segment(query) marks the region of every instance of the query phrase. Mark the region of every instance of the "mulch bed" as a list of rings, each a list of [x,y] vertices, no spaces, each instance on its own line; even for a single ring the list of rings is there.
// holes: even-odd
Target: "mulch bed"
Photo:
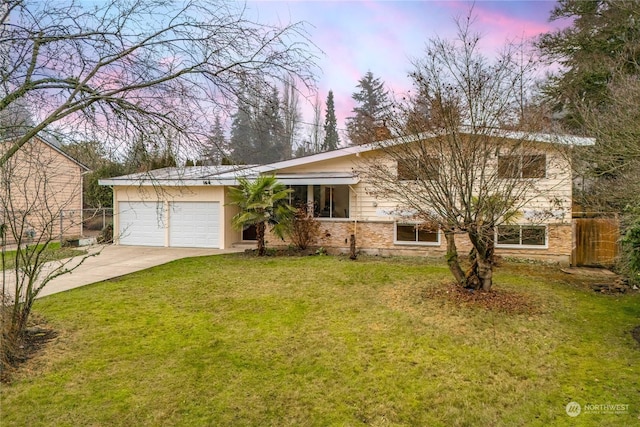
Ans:
[[[58,336],[57,332],[52,329],[38,326],[39,327],[34,327],[28,328],[22,341],[19,346],[18,350],[14,356],[10,368],[0,370],[0,382],[5,383],[10,383],[12,373],[18,369],[31,359],[52,340]]]
[[[431,299],[435,298],[444,299],[458,306],[476,307],[490,311],[495,311],[510,314],[536,314],[540,312],[539,308],[531,298],[530,296],[500,289],[495,289],[489,292],[468,289],[452,284],[445,287],[431,288],[425,289],[423,297]]]

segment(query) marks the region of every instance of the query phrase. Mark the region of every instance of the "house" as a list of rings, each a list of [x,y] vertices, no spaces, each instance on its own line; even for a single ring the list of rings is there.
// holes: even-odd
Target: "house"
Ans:
[[[290,203],[311,206],[321,225],[321,232],[316,245],[344,252],[349,249],[349,236],[355,233],[359,251],[377,254],[443,254],[446,248],[441,232],[419,230],[398,211],[396,202],[377,195],[365,176],[357,172],[364,162],[388,161],[378,143],[355,146],[265,165],[237,167],[231,166],[171,168],[101,180],[100,184],[113,186],[115,215],[114,228],[118,245],[174,246],[228,248],[251,239],[250,233],[237,231],[231,227],[231,219],[237,211],[235,207],[228,205],[228,188],[237,184],[237,176],[253,177],[262,174],[273,174],[292,189]],[[556,145],[592,145],[593,139],[543,134],[524,134],[520,132],[506,132],[499,136],[506,140],[530,140],[539,146],[534,175],[522,179],[536,179],[536,187],[545,193],[545,198],[532,197],[529,205],[523,207],[518,222],[496,232],[496,247],[499,254],[569,263],[572,251],[571,194],[572,189],[571,168],[568,159],[550,148]],[[553,212],[543,223],[533,219],[541,210]],[[460,236],[460,249],[465,251],[465,238]],[[554,200],[554,206],[544,206],[549,197]],[[389,139],[388,144],[400,143]],[[428,142],[429,136],[420,136]]]
[[[54,239],[66,236],[80,236],[82,232],[82,216],[83,202],[82,198],[83,174],[87,172],[88,168],[62,151],[57,144],[43,136],[35,136],[19,149],[0,169],[2,176],[2,186],[0,190],[0,222],[10,225],[6,240],[10,244],[21,239],[26,242]],[[10,138],[0,142],[0,148],[8,149],[12,141]]]

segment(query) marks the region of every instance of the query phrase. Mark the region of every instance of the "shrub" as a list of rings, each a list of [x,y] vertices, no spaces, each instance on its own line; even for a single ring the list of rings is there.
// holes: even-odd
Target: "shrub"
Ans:
[[[631,283],[640,285],[640,207],[626,213],[623,222],[624,229],[621,241],[622,250],[621,263],[621,269],[629,278]]]
[[[299,206],[296,210],[292,224],[288,233],[291,240],[300,250],[305,250],[315,242],[318,235],[320,224],[315,218],[308,213],[305,206]]]
[[[103,228],[101,232],[97,237],[97,242],[101,244],[112,243],[113,239],[113,226],[112,224],[108,224]]]

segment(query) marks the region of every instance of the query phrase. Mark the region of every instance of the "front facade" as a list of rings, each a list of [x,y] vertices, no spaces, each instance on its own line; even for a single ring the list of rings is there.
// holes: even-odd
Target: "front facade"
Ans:
[[[2,177],[0,220],[11,226],[10,234],[13,240],[27,239],[23,242],[37,241],[43,238],[76,237],[82,234],[82,199],[83,175],[89,169],[66,154],[53,143],[42,137],[34,137],[16,152],[0,169]],[[11,144],[11,140],[0,142],[0,147],[6,147]]]
[[[358,251],[374,254],[441,255],[446,249],[444,237],[439,230],[422,230],[400,212],[398,203],[378,195],[371,181],[360,172],[364,163],[389,161],[382,150],[372,144],[346,148],[267,165],[238,168],[228,167],[200,167],[162,169],[146,175],[134,175],[103,180],[101,184],[114,186],[115,227],[118,244],[226,248],[251,239],[250,235],[233,229],[230,224],[237,208],[228,205],[227,189],[235,184],[238,176],[252,177],[261,174],[273,174],[284,184],[291,187],[291,205],[308,205],[320,223],[320,231],[315,244],[334,251],[348,251],[350,235],[356,235]],[[554,150],[546,150],[550,145],[550,135],[532,135],[540,140],[539,168],[544,170],[535,180],[535,190],[516,221],[508,226],[500,227],[496,234],[497,253],[506,256],[522,257],[570,263],[572,248],[571,198],[571,169],[567,159]],[[465,235],[459,235],[458,242],[461,252],[471,247]],[[288,244],[268,235],[269,246]],[[572,138],[571,143],[590,144],[592,140]],[[542,221],[540,212],[548,213]]]

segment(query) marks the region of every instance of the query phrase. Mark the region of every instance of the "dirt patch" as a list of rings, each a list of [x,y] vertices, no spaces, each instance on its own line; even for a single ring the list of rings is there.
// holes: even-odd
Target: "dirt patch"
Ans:
[[[452,284],[441,287],[424,289],[423,298],[428,299],[444,299],[458,306],[465,306],[481,308],[487,310],[500,312],[510,314],[539,314],[540,310],[530,296],[519,293],[498,289],[489,292],[469,290]]]
[[[632,338],[633,337],[640,345],[640,325],[636,327],[631,331]]]
[[[11,360],[11,367],[3,369],[0,373],[0,382],[7,383],[11,382],[12,375],[24,367],[27,363],[30,360],[46,347],[49,342],[58,336],[57,332],[52,329],[42,325],[28,328],[16,351]]]

